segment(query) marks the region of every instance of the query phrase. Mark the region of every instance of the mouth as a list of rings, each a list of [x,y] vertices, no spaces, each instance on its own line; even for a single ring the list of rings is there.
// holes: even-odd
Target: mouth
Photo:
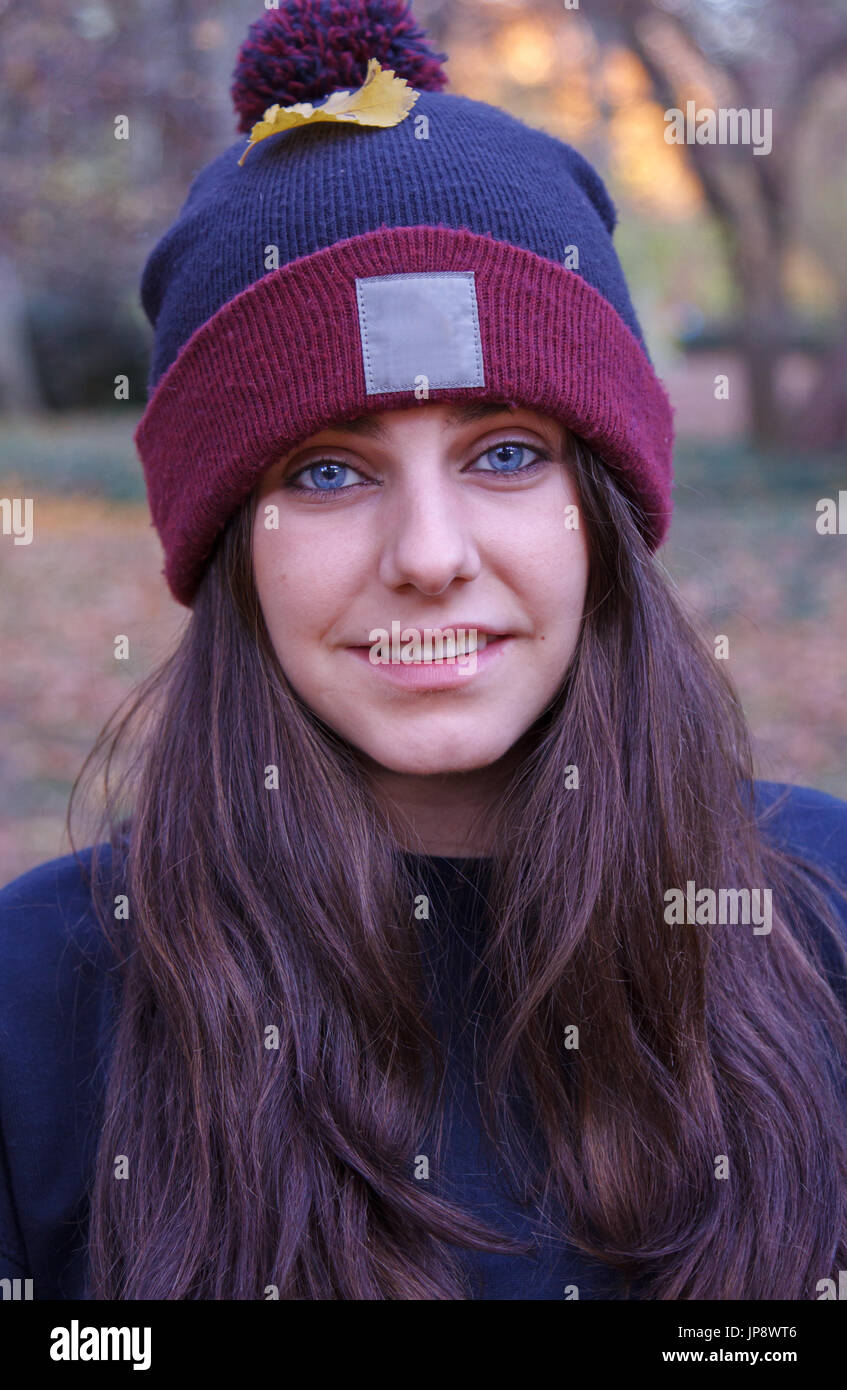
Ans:
[[[441,640],[420,644],[409,652],[410,660],[401,655],[403,644],[393,649],[391,657],[373,658],[374,644],[351,646],[348,650],[361,661],[365,663],[378,679],[400,688],[415,691],[449,690],[475,681],[500,660],[513,639],[512,634],[490,632],[472,628],[451,631],[450,637],[441,632]]]
[[[430,642],[429,648],[423,643],[420,656],[408,661],[404,657],[404,664],[417,665],[435,665],[480,653],[489,647],[507,640],[511,634],[505,633],[488,633],[473,629],[459,629]],[[370,652],[374,643],[354,645],[351,650],[359,652]]]

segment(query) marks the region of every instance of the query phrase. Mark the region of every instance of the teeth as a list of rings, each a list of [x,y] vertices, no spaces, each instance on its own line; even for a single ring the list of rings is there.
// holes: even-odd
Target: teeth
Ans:
[[[467,658],[484,650],[490,642],[500,640],[500,634],[488,634],[471,629],[448,630],[418,630],[417,650],[420,654],[410,661],[409,655],[400,656],[399,637],[395,632],[392,638],[392,660],[402,660],[406,664],[432,664],[437,661]],[[370,640],[375,641],[383,629],[373,629]],[[370,659],[374,659],[372,649]]]
[[[443,658],[452,659],[458,656],[465,656],[484,649],[487,644],[487,635],[482,633],[468,632],[463,632],[458,639],[453,635],[444,635],[441,645],[441,651]],[[438,650],[437,644],[433,640],[433,657],[429,659],[434,659]],[[423,660],[427,659],[424,655]]]
[[[420,659],[409,664],[431,664],[436,661],[468,656],[485,649],[488,642],[488,635],[465,630],[458,638],[454,635],[443,633],[440,642],[436,635],[429,639],[429,647],[422,639]]]

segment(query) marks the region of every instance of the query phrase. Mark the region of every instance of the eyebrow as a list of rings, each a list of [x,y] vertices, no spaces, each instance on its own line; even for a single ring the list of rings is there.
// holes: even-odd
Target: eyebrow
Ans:
[[[446,424],[450,427],[471,423],[491,415],[511,412],[512,408],[507,403],[493,402],[479,402],[463,405],[447,417]],[[384,438],[388,432],[379,415],[370,413],[341,423],[336,427],[341,430],[379,438]]]

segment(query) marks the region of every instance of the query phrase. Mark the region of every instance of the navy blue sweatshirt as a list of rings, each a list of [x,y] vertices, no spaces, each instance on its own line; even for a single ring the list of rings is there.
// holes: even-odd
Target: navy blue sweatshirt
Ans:
[[[91,908],[89,887],[73,854],[41,864],[0,891],[0,1277],[30,1279],[35,1300],[87,1298],[87,1218],[108,1061],[107,1030],[114,1011],[117,981],[109,949]],[[532,1211],[517,1206],[499,1184],[496,1159],[481,1131],[466,1058],[457,1053],[450,1073],[452,1087],[441,1191],[506,1233],[536,1240],[534,1256],[462,1253],[474,1299],[562,1300],[568,1287],[576,1285],[579,1298],[624,1298],[624,1287],[615,1272],[537,1230]],[[430,894],[434,952],[461,995],[462,980],[479,952],[480,892],[487,861],[416,856],[415,863],[423,891]],[[847,884],[847,803],[811,789],[794,787],[767,832],[770,838],[827,867]],[[756,783],[756,804],[760,811],[783,791],[782,784]],[[847,1006],[846,982],[830,950],[830,979]],[[835,903],[847,939],[847,909]],[[91,851],[82,855],[87,868]]]

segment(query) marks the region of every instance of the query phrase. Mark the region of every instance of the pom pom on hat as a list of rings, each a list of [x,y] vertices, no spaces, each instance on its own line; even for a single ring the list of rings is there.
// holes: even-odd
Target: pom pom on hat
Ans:
[[[616,212],[599,175],[575,149],[498,108],[448,91],[442,56],[431,51],[405,0],[282,0],[253,24],[238,57],[233,93],[248,147],[273,136],[253,157],[238,139],[196,174],[179,216],[150,252],[142,278],[142,302],[155,334],[147,407],[134,435],[145,473],[152,516],[165,551],[167,581],[179,602],[191,607],[224,526],[274,460],[328,424],[412,403],[422,378],[445,400],[509,401],[555,417],[591,446],[638,504],[640,524],[652,550],[662,542],[672,513],[673,411],[653,368],[612,240]],[[298,136],[297,129],[327,121],[372,128],[358,134],[331,126],[318,137]],[[433,117],[435,137],[423,148],[416,138]],[[400,125],[415,108],[415,128]]]
[[[419,91],[440,91],[449,81],[442,65],[448,55],[433,52],[426,44],[426,32],[417,23],[407,0],[281,0],[280,8],[270,10],[252,24],[238,54],[231,94],[239,120],[238,131],[248,132],[270,106],[319,101],[336,90],[360,87],[367,77],[369,60],[374,58]]]

